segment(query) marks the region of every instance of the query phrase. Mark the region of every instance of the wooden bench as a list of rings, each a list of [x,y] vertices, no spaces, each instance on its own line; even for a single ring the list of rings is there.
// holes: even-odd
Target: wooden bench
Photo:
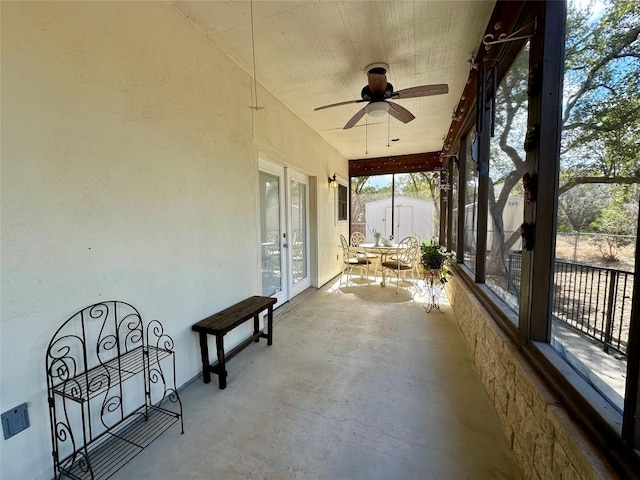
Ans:
[[[226,368],[226,361],[233,357],[252,342],[259,342],[259,338],[267,338],[267,345],[272,345],[273,317],[273,307],[277,300],[271,297],[253,296],[200,321],[192,326],[192,330],[198,332],[203,366],[203,383],[210,383],[212,373],[218,374],[219,389],[225,389],[227,373]],[[224,335],[251,318],[254,318],[254,326],[253,335],[237,346],[225,355],[224,348]],[[207,337],[208,334],[215,335],[216,339],[217,363],[211,366],[209,360]],[[267,319],[267,334],[259,329],[259,314],[266,309],[268,310]]]

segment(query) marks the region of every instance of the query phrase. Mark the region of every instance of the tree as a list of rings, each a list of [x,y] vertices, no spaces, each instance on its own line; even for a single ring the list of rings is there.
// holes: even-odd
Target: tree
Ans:
[[[618,249],[633,244],[636,231],[636,222],[628,220],[632,218],[637,218],[638,214],[637,186],[622,185],[613,187],[610,201],[603,207],[602,212],[598,219],[593,222],[596,232],[604,234],[591,240],[592,244],[598,249],[604,260],[611,262],[617,261]]]
[[[592,6],[580,11],[572,2],[568,11],[565,74],[565,106],[562,119],[563,125],[562,147],[563,171],[559,193],[563,193],[576,185],[588,183],[632,184],[640,182],[640,163],[637,158],[640,145],[640,119],[637,114],[640,103],[640,82],[636,74],[640,67],[640,4],[634,0],[619,0],[607,4],[601,17],[596,21],[589,16]]]
[[[591,184],[640,184],[640,117],[637,113],[640,106],[640,80],[637,74],[640,69],[640,2],[633,0],[619,0],[604,4],[600,17],[592,18],[593,4],[580,9],[575,1],[569,3],[567,23],[562,144],[559,195],[565,194],[578,185]],[[494,232],[487,269],[490,274],[504,271],[505,258],[511,247],[517,240],[517,231],[505,239],[503,220],[505,206],[509,195],[516,194],[520,179],[525,172],[523,144],[527,103],[526,91],[528,76],[526,48],[515,60],[497,92],[496,124],[498,148],[493,148],[490,167],[489,212],[494,225]]]
[[[565,231],[582,232],[586,228],[591,227],[601,214],[609,199],[609,195],[606,189],[601,185],[595,185],[581,184],[569,190],[564,194],[560,196],[558,204],[559,208],[559,228]]]
[[[517,195],[523,198],[523,190],[521,186],[521,179],[525,172],[525,154],[523,147],[527,118],[527,88],[529,52],[526,46],[514,60],[497,91],[496,98],[495,124],[496,137],[491,143],[491,163],[489,175],[489,211],[492,234],[487,267],[488,274],[495,274],[506,271],[506,256],[521,236],[518,229],[506,235],[504,222],[505,218],[505,209],[511,196]]]

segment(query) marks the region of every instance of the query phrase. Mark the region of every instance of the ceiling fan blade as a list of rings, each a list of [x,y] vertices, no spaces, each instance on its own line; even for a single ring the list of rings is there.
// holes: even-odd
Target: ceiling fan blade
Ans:
[[[449,89],[447,84],[434,84],[432,85],[427,85],[412,87],[396,91],[392,94],[392,98],[411,98],[444,94],[448,93]]]
[[[358,121],[362,119],[365,114],[365,108],[363,108],[357,112],[345,125],[342,129],[349,129],[356,125]]]
[[[358,100],[353,100],[335,103],[315,108],[314,111],[316,111],[320,110],[334,107],[349,104],[365,102],[361,99],[356,99]]]
[[[389,105],[389,114],[403,123],[407,123],[413,120],[415,117],[412,113],[405,108],[399,105],[392,102],[387,102]]]

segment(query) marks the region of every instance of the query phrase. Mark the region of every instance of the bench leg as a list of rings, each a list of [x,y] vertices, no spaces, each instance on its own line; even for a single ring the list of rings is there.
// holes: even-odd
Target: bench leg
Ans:
[[[225,362],[224,350],[223,339],[223,335],[219,334],[216,337],[216,341],[217,357],[218,361],[217,366],[217,372],[219,383],[219,389],[226,389],[226,378],[227,374]]]
[[[253,335],[256,336],[259,332],[259,313],[255,313],[257,314],[254,314],[254,328]],[[259,337],[256,337],[254,341],[256,343],[260,342],[259,341]]]
[[[269,305],[268,310],[268,326],[267,341],[267,345],[272,345],[273,327],[273,307]]]
[[[201,351],[201,356],[203,367],[203,381],[205,384],[210,383],[211,378],[210,365],[208,351],[207,334],[203,332],[199,332],[200,347]]]

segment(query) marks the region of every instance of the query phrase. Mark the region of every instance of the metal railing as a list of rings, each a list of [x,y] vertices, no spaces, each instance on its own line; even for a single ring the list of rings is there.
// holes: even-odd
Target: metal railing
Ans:
[[[561,261],[556,261],[554,273],[554,300],[551,314],[568,326],[581,332],[592,339],[607,353],[616,353],[626,358],[629,332],[634,274],[630,272],[607,268]],[[509,257],[509,274],[516,289],[520,288],[521,254],[512,253]]]

